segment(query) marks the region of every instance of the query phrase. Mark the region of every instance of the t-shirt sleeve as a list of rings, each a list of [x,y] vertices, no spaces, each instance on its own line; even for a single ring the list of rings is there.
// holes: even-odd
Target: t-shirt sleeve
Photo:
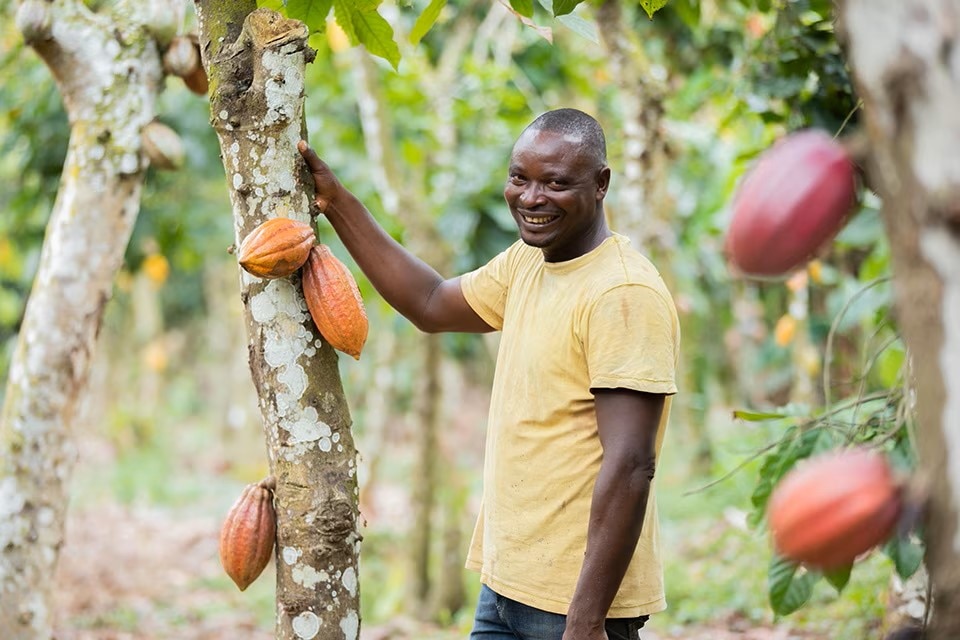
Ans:
[[[498,255],[485,265],[461,276],[460,281],[461,290],[468,304],[487,324],[497,330],[502,330],[508,288],[509,290],[511,256],[514,252],[515,247],[511,247]]]
[[[643,284],[623,284],[601,294],[588,313],[583,340],[591,388],[626,388],[649,393],[672,394],[677,393],[676,380],[677,355],[679,350],[679,330],[672,302],[667,300],[656,290]]]

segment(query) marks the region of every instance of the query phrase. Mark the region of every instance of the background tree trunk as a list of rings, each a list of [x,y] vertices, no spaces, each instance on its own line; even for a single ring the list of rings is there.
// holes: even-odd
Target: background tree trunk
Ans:
[[[940,0],[849,0],[840,3],[841,29],[847,41],[848,56],[863,103],[870,148],[867,169],[883,200],[883,215],[892,250],[897,316],[912,359],[917,396],[918,444],[921,473],[929,477],[931,492],[926,526],[927,548],[926,562],[934,589],[934,613],[928,638],[943,640],[960,637],[960,368],[960,206],[960,154],[956,153],[960,130],[960,46],[960,3]]]
[[[664,124],[667,70],[648,57],[638,36],[631,28],[621,0],[604,0],[595,12],[602,44],[609,57],[609,70],[620,91],[620,126],[614,135],[622,137],[622,157],[616,173],[622,177],[615,186],[617,191],[616,202],[611,197],[606,204],[613,229],[629,237],[636,247],[651,258],[669,283],[675,281],[671,266],[677,241],[668,194],[668,146]],[[711,436],[707,429],[708,380],[697,371],[689,371],[686,376],[688,419],[683,422],[690,436],[698,445],[698,452],[691,462],[692,471],[699,475],[708,475],[713,463]],[[688,321],[683,328],[685,335],[692,334],[701,327]]]
[[[396,135],[376,76],[377,70],[368,53],[358,50],[354,53],[353,68],[365,145],[371,162],[371,173],[387,214],[398,217],[405,226],[404,243],[412,252],[443,274],[451,269],[454,250],[436,227],[436,217],[449,202],[456,178],[455,151],[458,138],[454,118],[453,94],[450,90],[474,32],[475,22],[469,18],[460,18],[437,62],[432,63],[418,51],[404,51],[405,59],[419,66],[424,79],[423,92],[430,100],[434,121],[435,140],[428,147],[427,162],[435,167],[435,177],[428,188],[423,176],[404,171],[396,145]],[[462,559],[441,550],[439,556],[442,566],[434,570],[434,552],[449,540],[459,540],[459,532],[445,531],[438,537],[437,516],[438,506],[448,510],[449,505],[438,505],[437,479],[455,470],[441,448],[447,391],[440,373],[445,356],[441,335],[425,335],[419,374],[421,382],[416,389],[416,452],[412,482],[413,525],[410,535],[411,588],[415,601],[411,603],[411,613],[422,619],[437,619],[440,609],[456,612],[463,604],[463,588],[452,583],[462,575]],[[444,527],[459,526],[455,518],[444,518]],[[437,593],[442,581],[446,598]]]
[[[298,275],[266,281],[241,271],[241,298],[244,303],[251,371],[260,402],[271,472],[276,477],[277,545],[277,639],[355,640],[359,634],[358,558],[361,536],[357,528],[358,500],[356,453],[350,428],[351,422],[338,371],[336,352],[320,337],[306,309]],[[303,109],[305,63],[312,61],[313,52],[306,46],[307,27],[267,9],[256,10],[255,1],[197,0],[201,51],[211,82],[211,118],[219,138],[233,208],[237,243],[266,219],[281,216],[310,222],[312,205],[312,180],[295,147],[305,132]]]
[[[108,14],[93,14],[82,2],[62,0],[57,2],[28,2],[21,5],[17,20],[24,36],[50,68],[57,81],[71,124],[71,136],[58,195],[48,225],[42,255],[11,365],[0,423],[0,627],[5,638],[32,640],[51,637],[53,576],[63,538],[69,485],[76,454],[69,433],[88,375],[102,316],[136,218],[147,163],[141,155],[140,129],[154,118],[156,95],[163,77],[157,47],[142,23],[134,19],[131,4],[121,2]]]

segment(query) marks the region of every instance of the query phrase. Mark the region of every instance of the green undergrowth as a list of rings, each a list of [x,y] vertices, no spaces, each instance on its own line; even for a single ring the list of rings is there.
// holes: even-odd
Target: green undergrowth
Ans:
[[[690,471],[697,448],[678,415],[667,436],[657,478],[668,609],[653,617],[648,627],[660,637],[678,638],[702,628],[750,629],[759,627],[787,629],[796,638],[874,638],[881,616],[892,570],[888,558],[877,554],[856,565],[846,590],[840,596],[825,582],[818,583],[809,604],[788,617],[776,620],[767,602],[767,569],[772,552],[764,528],[750,528],[746,523],[760,460],[750,462],[724,480],[718,480],[778,435],[769,426],[735,422],[723,414],[712,419],[713,468],[699,477]],[[103,503],[115,503],[131,509],[146,507],[166,513],[172,522],[197,517],[218,523],[245,484],[263,475],[263,441],[256,425],[227,433],[192,414],[196,401],[180,397],[155,424],[133,428],[122,415],[109,416],[94,436],[110,452],[109,459],[82,459],[75,476],[71,509],[96,510]],[[478,592],[477,574],[464,570],[465,606],[459,613],[443,615],[439,624],[408,631],[413,620],[408,540],[403,528],[365,527],[360,570],[363,627],[398,627],[425,639],[467,637]],[[241,615],[261,633],[270,633],[274,619],[274,581],[273,566],[243,594],[222,574],[212,543],[203,567],[181,589],[189,595],[173,601],[157,600],[149,604],[166,629],[188,629],[213,625],[227,616]],[[76,629],[107,629],[129,632],[134,619],[129,605],[119,601],[113,611],[77,615],[71,622]],[[406,483],[410,475],[387,469],[383,482]],[[474,477],[466,480],[467,486],[477,487]],[[463,547],[469,542],[469,531],[464,531]]]
[[[696,478],[688,472],[693,448],[685,441],[689,436],[679,428],[668,434],[659,470],[658,503],[661,519],[668,609],[652,618],[651,628],[681,637],[684,627],[718,622],[740,630],[758,626],[786,627],[806,638],[874,638],[883,615],[884,604],[893,570],[891,560],[876,552],[855,565],[849,583],[841,595],[824,581],[818,583],[808,604],[788,617],[776,618],[768,603],[767,571],[773,551],[764,525],[753,529],[746,522],[761,460],[746,461],[778,435],[772,428],[720,418],[712,426],[714,462],[710,475]],[[738,472],[720,479],[742,464]]]

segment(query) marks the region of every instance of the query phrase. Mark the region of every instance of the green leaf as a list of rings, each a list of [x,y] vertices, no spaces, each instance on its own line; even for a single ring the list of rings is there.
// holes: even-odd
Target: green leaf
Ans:
[[[787,415],[780,413],[758,412],[753,412],[741,410],[733,410],[733,418],[753,422],[757,422],[780,419],[787,417]]]
[[[287,0],[286,5],[286,11],[289,18],[300,20],[307,26],[310,32],[320,32],[325,30],[326,20],[332,6],[333,0]]]
[[[510,0],[511,7],[519,14],[528,18],[532,18],[534,10],[533,0]]]
[[[258,8],[266,8],[274,10],[280,12],[284,12],[284,4],[283,0],[257,0],[257,4]]]
[[[905,348],[899,343],[893,343],[878,357],[875,368],[879,382],[882,386],[889,388],[894,386],[898,379],[906,358]]]
[[[835,444],[829,430],[813,428],[799,433],[797,427],[790,427],[779,446],[766,456],[760,468],[757,484],[751,496],[751,500],[754,510],[748,517],[748,523],[755,527],[762,521],[767,503],[774,489],[786,473],[790,471],[799,460],[807,458],[817,452],[829,449]]]
[[[641,5],[651,20],[653,17],[654,13],[666,6],[668,0],[640,0]]]
[[[384,58],[397,70],[400,58],[400,51],[395,41],[392,26],[376,11],[380,0],[333,0],[336,20],[353,43],[362,43],[371,54]]]
[[[812,594],[814,585],[821,578],[818,573],[808,571],[795,563],[779,556],[774,555],[771,560],[768,575],[769,596],[771,607],[777,615],[789,615],[803,606],[809,599]]]
[[[883,551],[893,562],[899,576],[905,580],[911,576],[918,570],[923,559],[924,551],[923,546],[917,541],[906,536],[895,536],[883,546]]]
[[[847,566],[832,570],[824,573],[824,578],[836,589],[838,594],[840,594],[848,583],[851,573],[853,564]]]
[[[584,19],[577,15],[570,14],[558,17],[556,20],[565,26],[575,33],[595,44],[599,44],[600,42],[598,31],[595,23]]]
[[[435,23],[447,3],[447,0],[431,0],[430,4],[423,11],[416,21],[412,30],[409,36],[409,41],[414,45],[418,44]]]
[[[553,14],[557,17],[572,13],[576,6],[580,4],[583,0],[554,0],[553,5]]]
[[[675,12],[683,23],[690,29],[695,29],[699,26],[701,13],[699,0],[675,0],[673,7]]]

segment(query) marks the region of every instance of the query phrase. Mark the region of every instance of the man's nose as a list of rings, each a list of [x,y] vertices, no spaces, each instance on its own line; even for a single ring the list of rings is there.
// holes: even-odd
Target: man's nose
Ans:
[[[526,209],[544,204],[546,200],[543,191],[541,184],[530,181],[522,190],[519,197],[519,204]]]

